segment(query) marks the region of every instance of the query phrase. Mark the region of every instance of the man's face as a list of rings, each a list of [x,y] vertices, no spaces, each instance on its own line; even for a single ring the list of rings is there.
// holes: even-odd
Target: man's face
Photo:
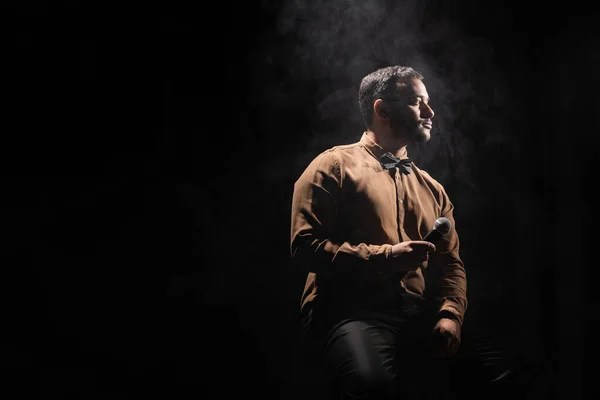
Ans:
[[[421,80],[417,79],[413,79],[409,83],[398,85],[396,93],[392,99],[383,100],[389,104],[391,110],[390,117],[390,125],[394,134],[400,138],[406,139],[408,142],[415,143],[427,142],[430,138],[430,133],[432,126],[432,120],[434,113],[429,104],[429,97],[425,86]]]

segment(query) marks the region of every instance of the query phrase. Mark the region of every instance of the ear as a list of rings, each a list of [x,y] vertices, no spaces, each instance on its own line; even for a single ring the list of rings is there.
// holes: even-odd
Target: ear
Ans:
[[[386,105],[382,99],[377,99],[374,103],[373,108],[374,106],[374,113],[378,115],[380,118],[384,119],[388,119],[389,117],[389,111]]]

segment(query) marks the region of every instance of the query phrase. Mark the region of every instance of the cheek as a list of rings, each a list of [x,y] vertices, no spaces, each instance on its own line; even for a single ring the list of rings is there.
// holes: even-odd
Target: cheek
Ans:
[[[420,109],[418,108],[412,110],[412,118],[419,121],[423,118],[421,118],[422,113]]]
[[[413,107],[409,107],[401,110],[398,111],[400,111],[398,115],[404,120],[408,123],[412,123],[415,121],[420,121],[421,117],[421,114],[420,109]]]
[[[394,126],[401,127],[405,129],[413,129],[417,127],[420,123],[421,119],[420,114],[420,110],[416,108],[408,106],[409,107],[398,107],[393,110],[392,114],[391,121]]]
[[[411,109],[406,107],[398,107],[393,110],[393,116],[394,114],[396,120],[403,121],[409,121],[413,119],[414,119],[414,110]]]

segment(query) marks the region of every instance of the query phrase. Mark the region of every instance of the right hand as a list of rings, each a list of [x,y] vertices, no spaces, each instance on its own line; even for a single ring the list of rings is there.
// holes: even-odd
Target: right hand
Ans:
[[[392,246],[392,251],[391,256],[393,261],[391,269],[396,272],[405,272],[418,269],[420,267],[429,259],[429,252],[433,252],[437,249],[432,243],[425,241],[404,241],[396,244]]]

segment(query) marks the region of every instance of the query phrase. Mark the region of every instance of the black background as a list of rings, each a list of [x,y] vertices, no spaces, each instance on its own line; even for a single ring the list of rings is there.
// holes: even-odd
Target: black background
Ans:
[[[410,64],[423,72],[436,114],[431,142],[409,152],[418,164],[444,183],[456,207],[456,219],[469,279],[468,329],[491,335],[513,355],[523,386],[520,391],[527,399],[576,398],[595,391],[591,374],[597,357],[596,242],[594,187],[598,170],[593,164],[597,144],[598,22],[594,11],[580,3],[441,1],[347,1],[219,3],[193,6],[182,3],[94,5],[73,0],[58,2],[14,2],[3,7],[2,203],[4,236],[2,252],[2,377],[25,398],[129,399],[157,395],[166,398],[206,398],[211,390],[226,395],[242,392],[265,398],[295,399],[301,384],[297,312],[304,277],[289,261],[289,213],[293,183],[312,157],[331,145],[358,140],[362,132],[355,96],[362,75],[387,64]]]

